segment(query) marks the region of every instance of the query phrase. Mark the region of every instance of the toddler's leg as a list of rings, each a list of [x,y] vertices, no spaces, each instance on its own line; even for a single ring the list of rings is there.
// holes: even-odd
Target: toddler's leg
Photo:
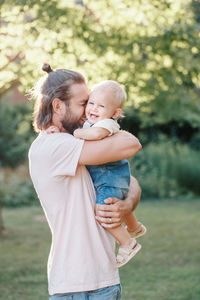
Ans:
[[[117,266],[120,267],[124,265],[133,257],[134,257],[141,248],[141,245],[137,243],[137,241],[133,238],[131,236],[127,229],[122,225],[119,226],[115,228],[106,228],[107,231],[118,241],[120,245],[117,257]],[[96,203],[101,204],[105,204],[104,199],[111,197],[115,197],[121,199],[123,199],[123,195],[120,189],[118,189],[110,187],[101,187],[101,189],[97,190],[96,193],[97,194]],[[130,222],[132,222],[131,217],[128,218],[130,218]]]
[[[96,190],[96,203],[100,204],[104,204],[106,205],[104,201],[107,198],[111,197],[115,197],[121,199],[123,198],[123,195],[121,189],[114,188],[112,187],[103,186]],[[106,229],[118,242],[121,246],[125,246],[131,243],[131,237],[128,231],[124,226],[120,225],[119,227]],[[133,227],[129,228],[132,229],[132,228]]]
[[[130,244],[131,240],[131,236],[124,226],[121,225],[115,228],[106,228],[107,231],[117,240],[120,245],[120,246],[124,247]]]
[[[132,238],[137,238],[144,235],[145,234],[147,230],[145,226],[142,223],[138,222],[134,214],[132,213],[131,212],[124,220],[125,224],[127,225],[127,229],[129,233]]]
[[[130,232],[132,232],[136,230],[138,226],[139,225],[135,215],[132,213],[131,213],[125,217],[124,221],[127,226],[127,230]]]
[[[131,237],[131,236],[126,229],[126,228],[121,225],[116,228],[108,229],[107,230],[119,243],[120,245],[116,260],[117,264],[117,267],[120,267],[124,265],[129,262],[129,260],[133,258],[141,248],[141,245],[137,243],[136,239]]]

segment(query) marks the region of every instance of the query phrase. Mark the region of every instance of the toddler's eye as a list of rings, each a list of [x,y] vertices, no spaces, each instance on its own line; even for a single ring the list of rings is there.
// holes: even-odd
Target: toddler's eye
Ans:
[[[104,105],[100,105],[101,109],[102,108],[106,107]]]
[[[88,103],[91,105],[95,104],[94,103],[90,101]]]

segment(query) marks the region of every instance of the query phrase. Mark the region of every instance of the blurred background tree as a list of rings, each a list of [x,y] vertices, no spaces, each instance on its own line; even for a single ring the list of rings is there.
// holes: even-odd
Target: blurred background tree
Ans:
[[[77,68],[87,74],[90,86],[103,79],[110,78],[118,81],[125,86],[129,99],[127,105],[134,117],[134,109],[138,109],[141,128],[157,128],[169,135],[178,135],[189,140],[197,133],[199,126],[199,118],[200,108],[199,104],[200,92],[199,79],[200,57],[199,53],[200,45],[199,33],[200,29],[200,5],[198,1],[188,1],[184,0],[172,1],[158,1],[136,0],[133,5],[132,1],[84,1],[23,1],[18,0],[14,2],[4,1],[2,5],[1,78],[0,93],[1,97],[12,87],[20,83],[21,89],[26,90],[31,87],[40,74],[39,67],[43,61],[48,61],[55,67]]]
[[[30,143],[30,134],[29,136],[31,122],[27,118],[30,114],[30,110],[28,110],[28,107],[20,105],[15,106],[10,106],[0,100],[0,162],[1,174],[0,183],[1,181],[0,190],[0,233],[4,228],[2,214],[2,205],[6,204],[7,200],[11,197],[12,205],[16,200],[23,196],[21,195],[17,195],[18,191],[16,188],[12,191],[11,190],[7,190],[6,186],[9,181],[9,178],[7,178],[7,173],[5,170],[8,168],[14,169],[21,164],[27,159],[27,151],[29,147]],[[16,181],[11,178],[12,186],[14,186]],[[20,201],[24,201],[21,198]]]
[[[126,118],[121,119],[122,127],[136,134],[140,139],[143,145],[148,146],[141,155],[147,156],[153,151],[150,143],[154,143],[155,152],[164,153],[156,146],[163,145],[168,148],[169,139],[174,152],[177,143],[181,145],[186,143],[193,149],[200,150],[200,73],[200,3],[196,0],[137,0],[133,1],[127,0],[78,1],[18,0],[1,1],[1,18],[0,67],[1,71],[0,96],[3,102],[8,92],[17,85],[22,93],[26,93],[41,75],[40,66],[44,61],[48,61],[53,68],[70,68],[78,70],[87,75],[90,87],[101,80],[110,79],[116,80],[124,86],[128,95],[128,99],[125,109]],[[144,173],[138,172],[138,179],[145,190],[151,189],[149,185],[144,186]],[[22,123],[27,114],[30,123],[30,110],[32,106],[31,102],[23,105],[29,107],[29,111],[22,116]],[[149,177],[155,171],[153,166],[147,168]],[[167,187],[163,196],[170,196]],[[34,136],[29,127],[28,131],[32,139]],[[173,162],[169,159],[166,163],[170,166]],[[178,187],[178,178],[174,184]],[[195,166],[198,159],[195,155]],[[159,156],[162,162],[164,158]],[[147,192],[147,196],[152,194]]]

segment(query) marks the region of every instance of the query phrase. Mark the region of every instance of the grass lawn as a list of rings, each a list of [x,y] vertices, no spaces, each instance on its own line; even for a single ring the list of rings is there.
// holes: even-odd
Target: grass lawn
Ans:
[[[137,240],[142,244],[142,249],[132,261],[120,269],[120,274],[123,291],[123,300],[200,300],[200,201],[188,200],[188,202],[168,201],[154,201],[141,203],[137,210],[137,217],[147,226],[148,230],[147,235]],[[0,300],[42,300],[48,298],[46,272],[46,266],[50,243],[50,235],[48,227],[42,216],[42,210],[38,207],[31,208],[9,209],[4,209],[4,220],[7,231],[4,235],[0,237]]]

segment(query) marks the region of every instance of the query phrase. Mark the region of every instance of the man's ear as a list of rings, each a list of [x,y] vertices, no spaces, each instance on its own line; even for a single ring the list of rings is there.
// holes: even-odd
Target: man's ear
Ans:
[[[121,108],[117,108],[115,111],[115,112],[112,117],[113,119],[118,120],[122,113],[122,109]]]
[[[56,113],[60,114],[63,110],[63,108],[64,102],[59,99],[60,98],[55,98],[54,100],[53,98],[52,105],[54,113]]]

